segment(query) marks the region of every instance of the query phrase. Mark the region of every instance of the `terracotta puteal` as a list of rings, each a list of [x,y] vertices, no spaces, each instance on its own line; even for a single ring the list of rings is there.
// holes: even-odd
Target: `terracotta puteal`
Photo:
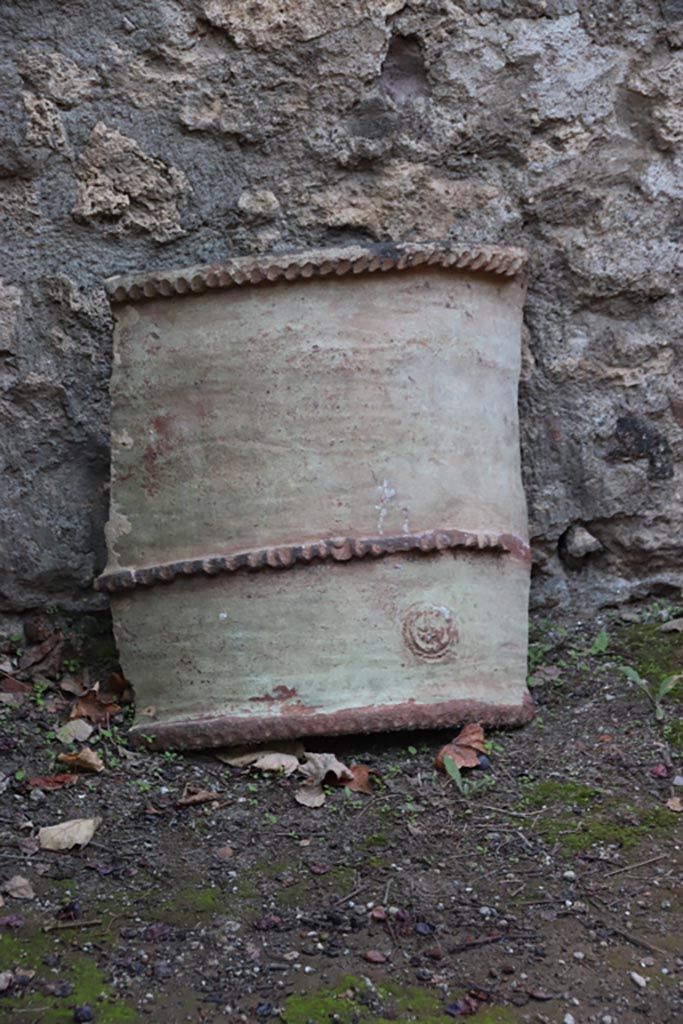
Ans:
[[[110,592],[121,665],[136,694],[135,734],[156,748],[192,748],[288,737],[455,725],[474,719],[493,724],[520,724],[533,715],[526,686],[527,608],[530,562],[525,501],[520,472],[517,403],[525,255],[517,249],[428,243],[343,248],[235,261],[174,273],[116,278],[107,282],[116,322],[112,383],[112,481],[107,568],[95,585]]]

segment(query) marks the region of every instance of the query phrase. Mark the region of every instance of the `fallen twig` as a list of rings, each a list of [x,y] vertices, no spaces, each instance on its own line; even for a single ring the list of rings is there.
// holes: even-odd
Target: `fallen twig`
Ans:
[[[333,906],[340,906],[361,893],[369,887],[369,883],[357,887],[346,895],[333,901]]]
[[[473,948],[497,942],[510,936],[503,933],[499,933],[494,935],[482,937],[459,943],[453,946],[448,947],[448,953],[458,953]]]
[[[669,854],[663,853],[639,862],[620,867],[606,873],[603,877],[609,877],[655,863],[667,857]]]
[[[103,923],[103,919],[89,919],[87,920],[65,921],[53,922],[43,927],[43,932],[49,932],[55,930],[77,929],[97,926]]]
[[[636,946],[640,947],[667,957],[672,955],[670,952],[649,942],[641,937],[627,931],[621,929],[607,922],[605,926],[612,932]]]

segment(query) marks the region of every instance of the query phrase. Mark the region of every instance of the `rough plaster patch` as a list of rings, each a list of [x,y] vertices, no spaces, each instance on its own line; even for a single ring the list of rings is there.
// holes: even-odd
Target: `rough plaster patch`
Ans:
[[[425,165],[398,161],[391,163],[376,176],[361,175],[349,176],[342,184],[309,195],[310,206],[302,218],[305,222],[317,221],[335,227],[349,226],[368,230],[375,237],[401,238],[417,233],[421,237],[439,238],[448,235],[454,220],[463,212],[484,206],[500,195],[500,190],[494,186],[470,181],[453,180],[435,173]]]
[[[181,170],[146,154],[135,140],[100,122],[94,128],[79,160],[77,170],[78,192],[73,214],[77,220],[100,225],[106,232],[120,234],[133,230],[147,232],[159,242],[169,241],[185,233],[180,223],[181,209],[191,190],[187,177]]]

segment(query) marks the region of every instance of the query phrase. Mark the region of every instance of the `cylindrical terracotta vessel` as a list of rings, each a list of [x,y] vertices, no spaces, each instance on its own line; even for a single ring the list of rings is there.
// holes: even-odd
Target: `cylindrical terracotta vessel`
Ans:
[[[157,748],[209,746],[304,735],[451,725],[470,720],[516,724],[533,713],[525,684],[529,558],[525,503],[520,474],[517,408],[524,253],[491,247],[460,248],[446,243],[348,248],[234,261],[174,274],[114,279],[107,283],[116,321],[112,394],[112,486],[108,567],[96,584],[110,592],[122,667],[136,694],[136,732]]]

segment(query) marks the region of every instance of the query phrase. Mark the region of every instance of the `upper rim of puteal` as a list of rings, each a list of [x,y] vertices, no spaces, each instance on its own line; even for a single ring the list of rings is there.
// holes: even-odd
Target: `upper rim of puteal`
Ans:
[[[198,265],[178,270],[163,270],[149,273],[112,276],[105,281],[105,290],[111,303],[143,301],[163,297],[190,295],[237,286],[329,276],[341,276],[409,269],[425,266],[462,271],[492,274],[505,278],[512,278],[520,274],[527,266],[528,254],[523,248],[492,245],[469,245],[443,240],[434,242],[360,244],[333,248],[321,248],[297,252],[233,258],[223,263]]]

